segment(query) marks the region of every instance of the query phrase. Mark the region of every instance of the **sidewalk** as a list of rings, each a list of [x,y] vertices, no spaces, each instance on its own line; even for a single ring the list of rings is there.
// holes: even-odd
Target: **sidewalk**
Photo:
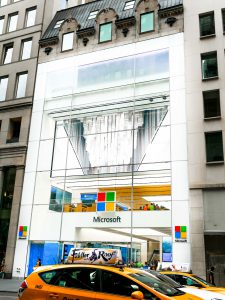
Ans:
[[[0,292],[13,292],[17,293],[21,284],[23,281],[23,279],[19,278],[21,279],[15,278],[11,278],[13,279],[0,279]]]

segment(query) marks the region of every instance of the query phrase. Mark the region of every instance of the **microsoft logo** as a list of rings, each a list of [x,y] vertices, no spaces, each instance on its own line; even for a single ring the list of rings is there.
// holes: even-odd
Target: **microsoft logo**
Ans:
[[[27,233],[28,229],[27,231],[27,226],[19,226],[19,237],[20,239],[24,239],[27,238]]]
[[[115,211],[116,205],[116,192],[111,192],[112,191],[108,192],[101,192],[97,194],[96,211],[99,212],[106,212]]]
[[[175,226],[175,239],[187,239],[187,226]]]

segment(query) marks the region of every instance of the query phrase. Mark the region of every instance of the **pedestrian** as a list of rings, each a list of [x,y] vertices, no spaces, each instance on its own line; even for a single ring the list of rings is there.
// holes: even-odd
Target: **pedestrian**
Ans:
[[[209,283],[213,284],[214,285],[215,285],[214,278],[214,274],[215,268],[212,266],[209,271]]]
[[[35,267],[37,267],[41,266],[41,259],[39,258],[38,257]]]

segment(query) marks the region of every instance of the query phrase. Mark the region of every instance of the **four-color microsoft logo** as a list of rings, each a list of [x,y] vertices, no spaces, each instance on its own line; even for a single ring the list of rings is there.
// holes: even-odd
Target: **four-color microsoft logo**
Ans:
[[[111,192],[112,191],[108,192],[101,192],[97,194],[96,211],[99,212],[106,212],[115,211],[116,201],[116,192]]]
[[[27,237],[27,226],[19,226],[19,238],[22,239],[26,239]]]
[[[187,240],[187,226],[175,226],[175,241],[178,242],[186,242]]]

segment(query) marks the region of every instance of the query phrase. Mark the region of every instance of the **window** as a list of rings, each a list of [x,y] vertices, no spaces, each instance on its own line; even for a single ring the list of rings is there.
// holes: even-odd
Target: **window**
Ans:
[[[17,74],[17,83],[16,94],[16,98],[18,98],[25,97],[26,91],[26,86],[28,73],[19,73],[21,74]]]
[[[107,271],[103,271],[102,274],[102,292],[107,293],[114,294],[131,297],[131,295],[135,290],[139,290],[139,286],[133,281],[125,277],[115,273]]]
[[[3,49],[3,53],[2,62],[4,64],[11,63],[13,50],[13,45],[11,42],[10,44],[4,45]]]
[[[21,60],[29,59],[31,55],[32,41],[32,39],[27,39],[22,41],[21,52]]]
[[[223,11],[222,9],[222,14],[223,26],[223,30],[225,33],[225,8]]]
[[[4,33],[3,32],[4,20],[4,16],[1,16],[0,19],[0,34]]]
[[[65,20],[60,20],[58,21],[57,21],[54,27],[55,28],[59,28],[64,21]]]
[[[141,17],[141,21],[140,26],[141,26],[140,31],[142,33],[149,32],[154,30],[154,13],[152,12],[146,12],[148,13],[141,14],[140,19]]]
[[[100,31],[99,40],[100,44],[102,42],[111,41],[112,39],[112,22],[104,24],[102,24],[100,26]]]
[[[220,131],[216,132],[209,132],[205,133],[206,151],[206,161],[209,162],[219,162],[224,161],[223,147],[223,143],[222,132]]]
[[[219,90],[213,90],[211,91],[205,91],[203,92],[204,110],[204,118],[210,118],[217,117],[221,116],[220,105],[220,97]]]
[[[62,50],[63,51],[69,50],[73,49],[73,41],[74,33],[72,32],[64,34],[63,35]]]
[[[26,22],[25,27],[29,27],[35,25],[36,11],[36,7],[32,7],[34,8],[30,8],[26,10]]]
[[[9,15],[8,24],[8,32],[10,32],[15,31],[17,27],[18,13],[14,13],[14,14]]]
[[[7,137],[7,141],[5,142],[9,143],[12,143],[19,142],[20,131],[21,125],[21,118],[12,118],[14,119],[10,119],[8,133]]]
[[[208,79],[216,77],[218,77],[218,73],[217,58],[217,53],[215,52],[211,53],[209,53],[203,54],[201,55],[202,71],[202,79]]]
[[[211,12],[206,14],[200,15],[199,14],[200,31],[200,36],[202,37],[210,35],[214,35],[215,33],[215,25],[214,16],[214,12]]]
[[[7,0],[0,0],[0,6],[3,6],[7,5]]]
[[[8,76],[4,76],[6,77],[0,77],[0,101],[4,101],[6,99],[6,95],[8,82]]]
[[[97,9],[96,11],[94,11],[90,12],[88,19],[92,19],[96,18],[98,11]]]
[[[124,10],[132,9],[134,7],[135,1],[129,1],[125,3]]]
[[[76,267],[78,268],[69,268],[62,270],[61,269],[61,274],[55,280],[53,276],[53,279],[48,283],[63,287],[67,287],[74,288],[83,289],[92,291],[96,290],[98,283],[96,273],[97,275],[97,270],[93,268],[80,268]],[[53,281],[54,279],[54,283],[52,283]]]

